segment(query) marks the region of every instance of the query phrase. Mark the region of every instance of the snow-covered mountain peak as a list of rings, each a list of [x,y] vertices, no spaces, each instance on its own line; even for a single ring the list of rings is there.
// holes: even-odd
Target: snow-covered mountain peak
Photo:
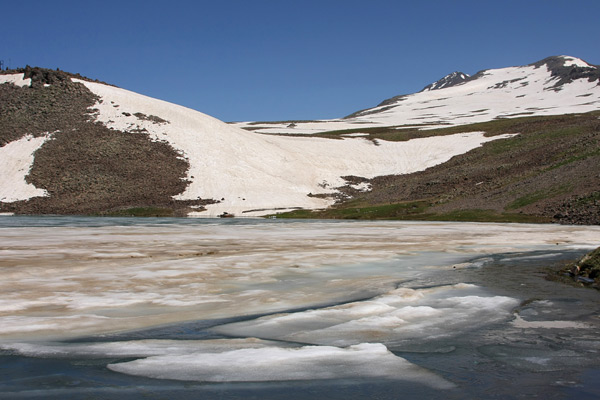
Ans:
[[[600,109],[600,68],[575,57],[567,56],[553,56],[529,65],[482,70],[471,76],[460,72],[454,72],[416,93],[392,97],[371,108],[361,110],[339,119],[295,123],[293,130],[283,123],[238,123],[239,127],[248,127],[259,133],[296,134],[312,134],[327,131],[388,127],[415,127],[423,129],[488,121],[496,119],[540,115],[554,115],[591,112]]]
[[[457,85],[466,81],[470,77],[469,75],[459,71],[455,71],[447,75],[439,80],[428,85],[421,90],[424,91],[437,90]]]
[[[588,63],[578,58],[569,56],[561,55],[563,56],[554,56],[546,58],[536,63],[529,65],[537,68],[546,67],[551,77],[552,86],[547,89],[557,91],[563,90],[565,85],[584,80],[591,83],[600,85],[600,69],[596,66]]]
[[[552,71],[558,68],[580,68],[596,70],[599,68],[579,58],[565,55],[561,55],[559,56],[551,56],[529,65],[529,66],[533,66],[538,68],[545,65],[551,71]]]
[[[568,56],[562,55],[564,56],[559,56],[559,57],[564,59],[564,66],[570,66],[587,67],[598,68],[592,65],[591,65],[584,61],[580,59],[575,57]]]

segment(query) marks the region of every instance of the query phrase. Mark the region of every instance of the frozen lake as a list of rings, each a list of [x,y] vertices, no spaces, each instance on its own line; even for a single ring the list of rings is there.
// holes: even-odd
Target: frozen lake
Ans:
[[[530,398],[597,398],[600,394],[600,292],[576,288],[544,280],[545,269],[570,261],[600,245],[600,227],[512,224],[208,219],[149,219],[1,216],[0,229],[0,398],[251,398],[271,399],[336,398]]]

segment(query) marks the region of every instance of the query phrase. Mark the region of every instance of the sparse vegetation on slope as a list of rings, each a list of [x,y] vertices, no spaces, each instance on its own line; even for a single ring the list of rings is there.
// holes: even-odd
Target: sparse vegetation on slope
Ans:
[[[355,194],[351,200],[341,201],[330,210],[301,214],[297,212],[288,215],[293,217],[342,218],[365,218],[431,220],[540,222],[553,222],[600,225],[600,112],[587,114],[507,119],[430,131],[426,134],[442,135],[460,132],[486,131],[488,136],[504,133],[520,133],[513,138],[494,141],[460,156],[455,157],[448,162],[414,174],[385,176],[369,180],[373,191]],[[372,133],[373,136],[383,138],[386,132]]]

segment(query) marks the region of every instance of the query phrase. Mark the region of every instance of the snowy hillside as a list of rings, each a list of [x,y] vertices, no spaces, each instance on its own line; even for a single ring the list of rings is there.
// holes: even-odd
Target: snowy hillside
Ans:
[[[214,216],[226,212],[238,215],[260,215],[280,209],[301,208],[324,208],[333,201],[308,195],[332,193],[333,188],[347,184],[342,176],[355,175],[367,178],[383,175],[415,172],[446,161],[455,155],[463,153],[497,137],[489,138],[480,133],[459,134],[440,138],[427,138],[403,142],[380,142],[376,144],[361,138],[350,138],[338,140],[304,137],[265,136],[245,131],[193,110],[106,85],[80,81],[101,99],[95,106],[98,110],[97,119],[111,128],[124,131],[145,129],[153,139],[165,141],[178,150],[190,163],[188,178],[191,183],[177,198],[181,200],[200,198],[216,199],[219,203],[207,206],[208,211],[199,213]],[[141,113],[158,117],[167,122],[141,121],[133,114]]]
[[[60,76],[50,79],[54,84],[44,83],[38,79],[51,73],[42,70],[38,75],[35,88],[26,87],[32,79],[24,79],[23,74],[0,74],[0,82],[18,86],[9,89],[16,93],[40,93],[41,100],[49,90],[69,93],[74,90],[89,91],[96,103],[86,108],[91,120],[60,129],[53,128],[43,132],[10,138],[10,132],[5,132],[4,146],[0,147],[0,169],[4,171],[0,183],[0,201],[7,204],[34,198],[58,196],[71,189],[71,200],[64,200],[67,208],[71,202],[95,202],[91,192],[104,191],[103,197],[120,197],[119,187],[133,184],[120,181],[122,174],[117,170],[133,163],[133,176],[138,175],[138,190],[153,190],[155,184],[148,175],[139,175],[143,171],[159,171],[167,167],[159,161],[150,165],[138,165],[122,151],[123,141],[139,140],[140,135],[153,142],[167,144],[188,164],[187,174],[184,189],[171,197],[175,201],[213,200],[214,204],[196,203],[192,215],[216,216],[226,212],[241,216],[262,215],[276,211],[300,208],[311,209],[327,207],[333,203],[337,187],[349,185],[358,190],[368,190],[367,184],[345,181],[344,176],[371,178],[382,175],[411,173],[445,162],[486,142],[508,136],[484,137],[483,132],[473,132],[437,138],[424,138],[403,142],[370,141],[359,137],[340,140],[308,137],[288,137],[256,134],[227,124],[199,112],[101,83]],[[44,149],[46,159],[66,158],[50,161],[61,178],[54,175],[42,179],[36,170],[37,181],[32,181],[32,167]],[[147,204],[148,195],[139,192],[139,203],[128,200],[127,204]],[[103,135],[116,142],[89,141]],[[53,146],[62,150],[61,156],[54,156],[50,150]],[[81,144],[87,155],[73,154]],[[104,125],[110,131],[102,131],[94,122]],[[50,186],[46,185],[48,179],[61,181]],[[67,79],[71,82],[64,88],[58,86]],[[89,212],[80,207],[71,212]],[[88,195],[89,200],[81,200],[81,193]],[[61,182],[71,179],[66,189]],[[73,147],[72,153],[63,152]],[[76,180],[70,178],[79,173]]]
[[[455,72],[428,86],[418,93],[399,96],[386,100],[376,107],[354,113],[346,118],[306,122],[296,122],[292,128],[289,123],[237,123],[233,125],[264,133],[308,134],[327,131],[389,126],[418,126],[422,128],[458,125],[488,121],[495,119],[539,115],[554,115],[589,112],[600,109],[600,69],[578,58],[566,56],[551,57],[531,65],[481,71],[471,77],[459,72]]]
[[[471,76],[457,71],[413,94],[391,98],[371,109],[360,111],[344,119],[298,123],[252,123],[228,124],[194,110],[63,72],[28,67],[25,72],[0,74],[0,102],[4,112],[0,119],[0,211],[34,214],[110,214],[137,208],[170,210],[175,215],[217,216],[226,213],[242,216],[266,215],[286,210],[326,208],[345,196],[359,197],[371,190],[386,195],[368,202],[386,204],[406,200],[439,198],[436,204],[442,204],[462,193],[487,190],[484,184],[511,170],[516,153],[525,141],[511,141],[510,161],[494,159],[488,163],[494,174],[474,173],[480,166],[413,183],[419,192],[404,198],[398,194],[403,185],[372,179],[384,176],[399,176],[432,169],[491,141],[530,134],[521,129],[496,131],[490,135],[467,128],[429,137],[421,134],[399,138],[366,136],[360,129],[374,127],[404,128],[412,125],[421,129],[520,116],[583,113],[600,109],[599,70],[577,58],[552,57],[532,65],[484,71]],[[595,157],[595,150],[586,143],[594,138],[583,131],[577,145],[591,153],[568,157],[568,163],[561,158],[571,150],[553,146],[549,152],[540,150],[540,159],[527,168],[542,170],[548,165],[562,165]],[[594,196],[590,179],[567,188],[537,188],[534,199],[545,193],[566,195],[577,188],[577,195]],[[308,134],[342,129],[356,129],[350,133],[324,138]],[[595,118],[581,123],[594,130]],[[544,154],[557,154],[558,160],[546,160]],[[489,207],[489,200],[481,200],[476,207]],[[275,135],[262,133],[292,133],[301,135]],[[459,183],[452,183],[455,175],[461,175]],[[534,176],[522,170],[518,176]],[[517,201],[518,189],[509,201]],[[533,149],[541,148],[537,142],[532,142]],[[565,171],[565,180],[574,181]],[[544,213],[557,213],[549,208]],[[507,181],[515,182],[508,174]]]

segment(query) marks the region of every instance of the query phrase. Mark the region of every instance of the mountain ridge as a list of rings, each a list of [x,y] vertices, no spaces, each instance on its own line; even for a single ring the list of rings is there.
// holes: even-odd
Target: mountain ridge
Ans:
[[[586,79],[590,82],[597,82],[600,86],[600,68],[575,57],[565,56],[551,56],[541,60],[524,66],[508,67],[509,68],[517,68],[532,67],[536,69],[546,66],[550,72],[550,76],[558,81],[550,88],[556,91],[560,91],[564,85],[579,79]],[[432,90],[440,90],[475,81],[484,77],[494,70],[486,69],[478,72],[471,76],[457,71],[447,75],[435,82],[424,87],[419,93],[426,92]],[[404,100],[411,95],[405,94],[396,96],[384,100],[374,107],[358,111],[343,118],[348,119],[361,116],[371,115],[392,110],[391,106]],[[496,82],[495,88],[504,88],[509,83],[513,83],[518,81],[512,80]],[[377,110],[381,107],[386,108]]]
[[[445,76],[437,81],[430,84],[424,87],[421,92],[429,90],[439,90],[448,87],[454,86],[464,82],[470,78],[470,75],[464,73],[459,71],[455,71]]]

